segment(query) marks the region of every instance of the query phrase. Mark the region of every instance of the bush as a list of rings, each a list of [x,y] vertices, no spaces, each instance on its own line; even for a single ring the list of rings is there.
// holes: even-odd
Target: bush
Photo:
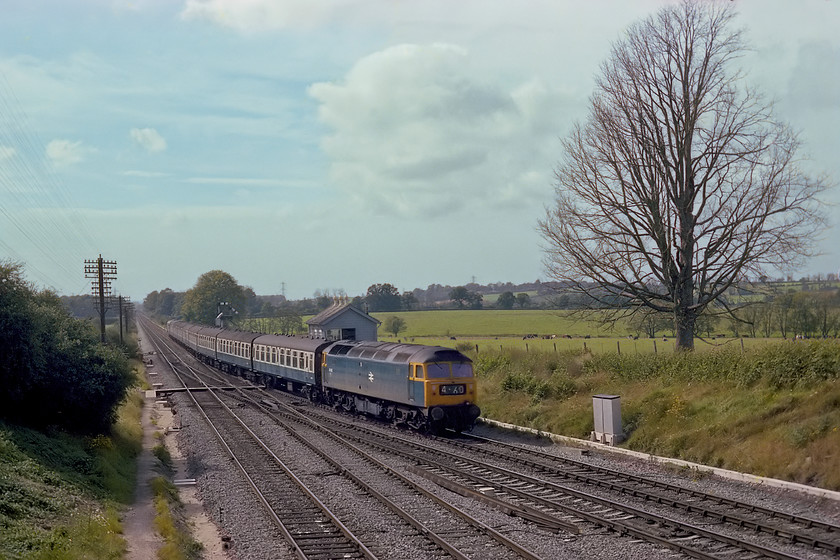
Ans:
[[[730,347],[703,352],[669,354],[623,355],[608,353],[595,355],[583,365],[585,373],[592,374],[603,371],[615,378],[630,381],[653,379],[684,382],[697,381],[730,381],[741,387],[749,387],[763,379],[772,387],[779,388],[798,386],[809,387],[826,380],[840,378],[840,344],[833,340],[785,342],[771,344],[746,352]]]
[[[116,418],[116,411],[134,380],[125,354],[117,348],[101,345],[96,333],[90,324],[72,318],[56,295],[48,291],[38,292],[23,280],[21,266],[0,263],[0,346],[3,350],[0,360],[0,384],[4,389],[0,394],[0,415],[5,419],[40,428],[55,425],[70,431],[82,433],[105,433]]]
[[[468,342],[458,342],[454,348],[460,352],[467,353],[472,351],[476,348],[472,343]]]
[[[168,449],[164,444],[161,443],[154,446],[152,450],[153,455],[159,460],[164,470],[171,473],[174,469],[173,461],[170,453]]]

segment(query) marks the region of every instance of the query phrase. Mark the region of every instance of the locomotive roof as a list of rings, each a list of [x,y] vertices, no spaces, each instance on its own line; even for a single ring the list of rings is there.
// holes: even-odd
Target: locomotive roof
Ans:
[[[365,341],[337,341],[323,351],[330,355],[337,356],[358,357],[380,361],[397,363],[451,361],[466,362],[472,362],[469,358],[457,350],[439,346],[431,346],[400,343]]]

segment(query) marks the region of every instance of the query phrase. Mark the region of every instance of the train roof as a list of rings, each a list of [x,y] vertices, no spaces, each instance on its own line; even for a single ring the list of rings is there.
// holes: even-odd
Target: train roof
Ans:
[[[261,335],[258,333],[247,331],[241,331],[222,329],[216,329],[216,334],[220,340],[230,340],[250,343]]]
[[[327,340],[303,336],[294,336],[267,334],[245,331],[230,330],[195,324],[183,321],[174,320],[169,323],[188,332],[194,333],[198,335],[204,335],[221,339],[260,344],[313,352],[327,344]]]
[[[323,351],[332,356],[340,356],[355,357],[393,363],[455,361],[470,363],[470,359],[459,351],[449,348],[437,346],[431,346],[402,343],[363,341],[337,341]]]
[[[313,352],[329,343],[325,339],[302,336],[279,335],[271,334],[263,334],[254,340],[254,344],[260,344]]]
[[[213,336],[222,330],[218,327],[213,327],[191,323],[183,321],[172,320],[168,322],[173,326],[180,328],[188,332]]]

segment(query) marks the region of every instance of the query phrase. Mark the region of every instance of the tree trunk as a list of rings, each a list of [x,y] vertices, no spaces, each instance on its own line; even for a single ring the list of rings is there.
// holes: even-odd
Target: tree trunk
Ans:
[[[697,317],[693,311],[677,306],[674,311],[675,321],[676,351],[694,351],[694,330]]]

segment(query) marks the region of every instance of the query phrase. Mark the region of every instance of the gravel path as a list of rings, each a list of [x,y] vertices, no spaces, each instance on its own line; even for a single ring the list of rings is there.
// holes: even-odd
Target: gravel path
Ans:
[[[137,486],[135,490],[135,499],[132,505],[125,513],[122,520],[123,530],[123,535],[128,545],[127,560],[157,560],[157,549],[164,543],[154,529],[153,522],[155,513],[152,501],[152,493],[149,482],[157,474],[153,468],[156,460],[151,451],[155,444],[153,435],[156,427],[152,424],[152,413],[150,404],[147,400],[142,412],[143,444],[142,451],[138,459]]]

